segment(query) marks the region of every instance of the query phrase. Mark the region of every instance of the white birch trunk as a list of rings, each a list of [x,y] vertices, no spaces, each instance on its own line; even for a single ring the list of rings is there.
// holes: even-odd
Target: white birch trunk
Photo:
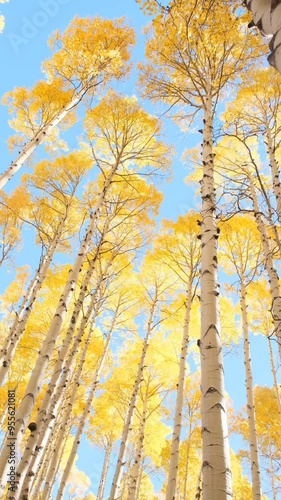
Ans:
[[[242,276],[241,280],[240,303],[241,308],[242,322],[244,345],[244,360],[246,380],[247,407],[247,411],[249,430],[250,459],[251,463],[252,491],[252,496],[253,500],[261,500],[262,497],[258,448],[257,441],[255,409],[253,393],[253,381],[251,363],[250,346],[248,326],[247,308],[246,301],[246,289]]]
[[[186,377],[186,359],[188,350],[189,336],[189,328],[192,299],[192,279],[189,281],[187,290],[186,307],[183,331],[179,370],[179,375],[177,387],[176,406],[174,420],[172,441],[167,488],[166,495],[166,500],[175,500],[179,457],[179,451],[182,421],[182,414],[184,397],[184,393]]]
[[[271,313],[273,318],[275,333],[277,340],[280,359],[281,359],[281,299],[279,283],[279,277],[275,268],[266,230],[259,207],[255,187],[250,173],[248,173],[248,179],[250,186],[250,191],[254,210],[254,214],[258,229],[260,233],[264,258],[265,260],[265,269],[268,275],[268,279],[269,283],[272,301]]]
[[[280,23],[281,11],[281,3],[277,0],[245,0],[245,5],[253,13],[253,23],[250,25],[256,25],[261,32],[266,35],[273,35],[269,45],[271,52],[268,58],[268,62],[280,72],[281,72],[281,49],[280,45],[281,41],[281,27]]]
[[[63,395],[65,387],[67,386],[70,369],[76,353],[77,353],[88,322],[95,306],[99,289],[101,284],[104,279],[104,275],[100,277],[85,316],[82,319],[69,356],[65,361],[66,351],[63,357],[60,355],[55,365],[52,377],[37,416],[36,423],[37,427],[36,432],[36,438],[30,443],[28,442],[20,463],[17,469],[18,483],[18,493],[22,489],[27,495],[30,482],[30,478],[36,471],[40,457],[39,451],[44,454],[44,449],[49,440],[52,429],[55,424],[53,417],[57,413],[57,409]],[[81,363],[85,358],[85,353],[89,345],[93,324],[98,313],[98,309],[96,309],[94,318],[87,338],[85,344],[83,353],[81,359]],[[79,379],[81,371],[77,370],[74,385],[75,392],[73,397],[68,404],[71,410],[73,404],[76,391],[79,384]],[[87,288],[84,282],[82,289],[86,290]],[[15,495],[13,500],[17,500],[19,496]],[[60,376],[62,377],[57,387],[57,383]],[[109,262],[106,269],[107,271],[111,262]],[[89,269],[89,275],[93,274],[90,272],[91,266]],[[92,261],[94,267],[95,258]],[[65,425],[67,422],[68,416]]]
[[[41,128],[34,136],[23,148],[16,159],[11,164],[0,176],[0,189],[2,189],[6,184],[18,171],[22,166],[24,162],[28,159],[35,150],[46,138],[52,131],[67,115],[82,99],[90,87],[86,86],[80,92],[76,92],[73,97],[69,104],[63,107],[61,111],[56,114],[51,121]]]
[[[115,325],[118,312],[117,309],[113,318],[109,333],[108,334],[103,353],[98,363],[98,366],[95,372],[89,395],[86,402],[85,407],[78,426],[74,442],[66,465],[63,474],[60,484],[59,490],[56,499],[58,500],[62,499],[68,478],[72,468],[83,430],[86,423],[87,417],[90,411],[91,406],[94,395],[99,382],[100,375],[104,365],[109,348],[110,342]],[[41,500],[47,500],[49,492],[48,480],[46,480],[45,488],[44,488]],[[85,351],[84,358],[86,354]]]
[[[265,116],[267,146],[272,177],[272,182],[274,195],[275,195],[277,211],[278,219],[279,223],[281,223],[281,194],[280,175],[280,171],[278,163],[276,159],[275,154],[272,137],[267,118]]]
[[[201,189],[202,201],[202,234],[201,300],[201,333],[200,350],[201,354],[202,426],[203,452],[202,477],[203,500],[232,500],[232,487],[228,436],[227,413],[225,397],[222,348],[220,335],[217,269],[217,247],[218,231],[216,221],[216,199],[215,195],[212,139],[213,121],[212,105],[211,98],[207,96],[204,112],[203,153],[203,176]]]
[[[42,345],[38,359],[32,373],[23,398],[16,414],[15,435],[15,440],[18,446],[20,446],[37,397],[39,393],[44,376],[64,319],[71,298],[81,271],[84,260],[88,251],[98,214],[104,202],[106,194],[118,167],[117,161],[105,181],[104,186],[100,194],[90,221],[73,267],[69,274],[69,277],[67,282],[48,332]],[[10,448],[6,445],[1,457],[0,468],[0,492],[4,490],[7,479],[7,471]]]
[[[70,205],[66,206],[66,212],[59,224],[52,242],[45,255],[42,262],[37,271],[35,276],[30,284],[19,311],[10,329],[10,333],[7,339],[4,347],[2,351],[4,357],[1,359],[0,376],[0,385],[4,382],[7,373],[10,367],[15,351],[24,331],[32,310],[34,303],[46,277],[48,270],[61,237],[65,222],[68,216]]]
[[[109,442],[106,448],[101,476],[97,495],[97,500],[103,500],[106,483],[109,468],[110,462],[110,458],[112,450],[112,442]]]
[[[145,359],[152,329],[152,324],[157,298],[157,294],[156,294],[151,308],[147,328],[146,335],[143,342],[142,352],[137,374],[132,394],[123,429],[119,451],[119,453],[115,471],[111,489],[109,500],[118,500],[121,498],[120,494],[122,473],[126,462],[125,457],[127,449],[128,440],[131,429],[132,421],[135,410],[138,392],[142,380],[144,368]]]
[[[129,477],[128,500],[136,500],[137,496],[137,487],[138,481],[140,474],[140,469],[142,456],[143,448],[145,433],[145,429],[147,414],[147,404],[148,396],[146,392],[145,398],[143,402],[143,409],[139,428],[137,445],[133,464],[130,470]]]
[[[267,336],[268,341],[270,357],[270,361],[272,374],[274,383],[274,387],[277,401],[278,410],[280,418],[281,418],[281,404],[279,388],[276,372],[274,360],[273,351],[270,338],[268,337]]]

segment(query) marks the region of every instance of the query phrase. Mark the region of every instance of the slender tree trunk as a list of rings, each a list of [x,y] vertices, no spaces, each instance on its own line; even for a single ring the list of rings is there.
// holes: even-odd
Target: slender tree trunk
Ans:
[[[46,277],[48,270],[61,237],[65,222],[68,216],[70,205],[67,205],[65,214],[62,220],[60,221],[53,239],[35,275],[28,288],[27,292],[24,297],[19,311],[10,329],[10,332],[7,338],[4,346],[1,350],[0,385],[4,382],[5,377],[11,365],[14,353],[25,329],[28,320],[32,311],[34,303]]]
[[[201,331],[200,350],[201,356],[202,416],[203,460],[202,469],[202,476],[203,500],[232,500],[232,487],[228,436],[227,413],[225,397],[223,362],[219,320],[219,310],[217,270],[217,248],[218,230],[216,222],[216,201],[214,183],[214,173],[212,140],[213,122],[212,102],[210,95],[206,97],[204,113],[203,152],[203,176],[201,188],[202,204],[202,234],[201,238],[202,246],[201,289]]]
[[[256,421],[253,391],[253,381],[251,364],[250,345],[248,327],[248,323],[246,299],[246,289],[242,276],[241,281],[240,301],[244,344],[244,360],[246,379],[247,405],[247,412],[249,428],[249,437],[250,453],[251,465],[252,487],[252,494],[253,500],[261,500],[262,496],[261,489],[261,485],[259,461],[256,427]]]
[[[177,482],[177,478],[179,458],[179,451],[182,421],[182,413],[183,407],[186,376],[186,359],[188,350],[189,336],[189,328],[192,299],[192,277],[189,281],[186,293],[187,296],[186,301],[186,306],[182,341],[181,350],[179,370],[179,375],[177,387],[177,392],[175,413],[174,420],[170,462],[166,496],[166,500],[175,500],[175,495]]]
[[[140,471],[138,476],[136,492],[136,500],[139,500],[140,496],[141,483],[142,479],[143,470],[144,464],[144,457],[141,462]]]
[[[121,441],[117,463],[112,484],[109,500],[116,500],[120,499],[120,490],[122,474],[124,469],[124,466],[126,462],[125,457],[127,449],[128,440],[131,429],[132,421],[135,410],[138,392],[142,380],[144,368],[144,364],[152,329],[152,323],[157,300],[157,294],[156,292],[151,308],[147,328],[146,335],[143,342],[142,352],[137,374],[130,402],[125,421],[121,438]]]
[[[271,339],[268,337],[267,336],[268,341],[270,357],[271,369],[274,383],[274,387],[276,396],[278,409],[279,415],[281,418],[281,404],[279,388],[274,361],[273,350],[272,351]]]
[[[272,304],[271,311],[274,323],[275,330],[275,334],[277,338],[278,347],[280,359],[281,359],[281,299],[279,283],[279,277],[275,268],[266,230],[259,207],[255,187],[250,173],[248,173],[248,179],[250,187],[250,191],[253,204],[255,218],[259,232],[260,232],[262,245],[265,262],[265,268],[268,275],[268,280],[270,288],[272,300]]]
[[[187,438],[187,452],[185,466],[184,485],[183,499],[186,499],[187,497],[187,487],[188,473],[189,467],[190,449],[191,430],[191,423],[189,426],[189,434]]]
[[[277,495],[275,480],[274,466],[273,465],[272,455],[270,453],[269,461],[270,459],[270,474],[271,478],[272,496],[272,500],[278,500]]]
[[[23,398],[16,414],[16,420],[14,436],[14,441],[20,446],[37,397],[39,393],[44,376],[48,366],[49,360],[52,355],[62,324],[64,318],[82,268],[83,263],[89,247],[99,211],[105,201],[105,197],[118,167],[118,160],[104,182],[104,186],[100,194],[80,248],[74,265],[70,273],[64,290],[60,299],[53,319],[48,332],[43,343],[34,369],[32,373]],[[7,439],[4,450],[1,457],[0,468],[0,492],[4,490],[7,479],[7,475],[8,459],[10,452]]]
[[[140,474],[140,468],[142,456],[144,439],[145,435],[145,429],[147,414],[147,404],[148,396],[147,391],[143,403],[143,409],[139,428],[137,445],[135,454],[135,458],[129,474],[128,500],[136,500],[137,486],[138,479]]]
[[[117,310],[112,320],[112,323],[107,338],[102,356],[98,364],[90,390],[85,407],[78,426],[74,442],[66,465],[63,474],[60,484],[56,499],[59,500],[63,498],[63,496],[67,481],[73,465],[78,447],[80,443],[81,436],[89,413],[94,395],[99,382],[100,375],[103,368],[108,351],[110,342],[116,321],[117,315]],[[47,500],[48,496],[50,492],[48,485],[48,477],[44,488],[41,500]]]
[[[40,456],[39,452],[43,453],[44,448],[48,441],[50,434],[55,423],[53,415],[57,414],[57,408],[60,402],[68,382],[67,378],[71,368],[71,365],[78,350],[88,322],[95,306],[99,289],[104,276],[101,276],[97,284],[95,292],[94,292],[86,314],[82,319],[70,353],[66,361],[61,355],[55,366],[48,390],[47,390],[40,410],[37,416],[36,423],[37,427],[36,432],[36,438],[30,445],[29,439],[17,471],[18,481],[18,491],[23,490],[27,495],[30,482],[30,477],[35,473]],[[82,369],[86,351],[89,345],[90,339],[92,332],[92,326],[100,309],[96,308],[92,325],[89,331],[88,335],[80,361],[81,370],[76,370],[73,385],[74,393],[68,406],[71,411],[77,389],[79,385],[79,379]],[[56,388],[58,378],[62,372],[61,381]],[[64,425],[66,425],[70,415],[69,413]],[[107,271],[111,262],[107,264]],[[15,495],[15,500],[19,497]]]
[[[38,450],[42,448],[42,439],[48,440],[48,435],[45,436],[48,426],[48,422],[52,422],[52,415],[56,414],[55,406],[49,411],[50,417],[46,418],[50,405],[51,399],[55,398],[57,404],[67,382],[65,371],[58,389],[57,384],[60,377],[73,336],[80,312],[82,308],[85,296],[101,250],[102,245],[104,241],[104,236],[108,228],[108,220],[104,226],[104,230],[101,236],[99,244],[91,261],[85,277],[80,288],[79,295],[73,310],[66,335],[56,361],[52,376],[42,402],[41,407],[37,415],[36,422],[37,427],[34,436],[31,435],[28,440],[25,451],[17,468],[17,473],[18,483],[17,488],[19,493],[21,490],[28,469],[30,474],[34,474],[33,465],[29,465],[34,462],[34,454],[38,456]],[[73,359],[75,354],[79,347],[86,325],[82,320],[84,328],[79,328],[79,335],[76,336],[72,349],[72,353],[69,358],[70,364]],[[91,303],[92,305],[91,313],[95,304],[97,293],[93,294]],[[101,277],[98,281],[96,291],[97,291],[104,277]],[[15,500],[18,498],[18,494],[14,496]],[[28,487],[26,483],[25,490]],[[49,427],[49,432],[52,430]],[[33,437],[30,443],[31,436]]]
[[[50,122],[40,128],[38,132],[34,136],[23,148],[20,152],[18,156],[4,172],[0,176],[0,189],[2,189],[6,184],[18,171],[35,150],[46,138],[52,131],[83,98],[86,93],[90,87],[89,83],[88,85],[84,86],[81,91],[75,93],[71,101],[58,112],[54,116]]]
[[[110,458],[112,450],[112,442],[109,442],[106,447],[106,450],[104,458],[103,466],[101,474],[100,480],[97,497],[97,500],[103,500],[104,493],[106,484],[106,481],[108,473],[110,461]]]
[[[278,219],[279,223],[281,223],[281,192],[280,175],[280,171],[278,163],[276,159],[275,154],[272,138],[271,132],[267,118],[265,116],[266,132],[266,136],[268,152],[270,165],[271,169],[272,179],[273,191],[275,196],[276,202],[277,211]]]

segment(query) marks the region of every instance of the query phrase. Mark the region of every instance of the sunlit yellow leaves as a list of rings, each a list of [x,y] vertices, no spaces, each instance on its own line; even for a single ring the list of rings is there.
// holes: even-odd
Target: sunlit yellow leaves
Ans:
[[[21,135],[11,138],[11,145],[18,145],[23,142],[27,138],[32,138],[38,131],[51,122],[58,113],[70,102],[74,91],[65,89],[65,84],[60,78],[56,78],[50,84],[42,80],[38,82],[29,90],[24,87],[17,87],[12,91],[5,94],[2,101],[5,105],[9,106],[9,113],[14,117],[9,122],[10,126]],[[74,110],[69,112],[64,120],[63,125],[65,129],[73,125],[76,119]],[[51,140],[46,135],[46,140]]]
[[[85,122],[85,126],[89,140],[93,142],[93,146],[96,156],[103,158],[112,158],[113,161],[122,161],[122,168],[120,174],[125,174],[128,167],[133,164],[140,168],[149,167],[155,167],[162,170],[166,170],[170,163],[170,153],[169,149],[158,137],[161,130],[161,123],[157,118],[150,115],[142,109],[135,97],[124,97],[111,90],[106,97],[93,109],[88,111]]]
[[[198,107],[203,106],[208,87],[214,99],[218,97],[223,87],[230,81],[234,81],[249,62],[259,56],[263,50],[259,42],[245,30],[246,19],[244,14],[238,16],[230,2],[208,1],[199,3],[194,0],[190,2],[174,2],[153,20],[153,27],[149,33],[149,38],[146,48],[147,65],[141,65],[142,75],[140,81],[145,87],[144,95],[164,101],[171,105],[180,102]],[[182,115],[187,115],[186,111],[182,111]],[[194,115],[194,110],[189,113]]]
[[[58,31],[50,38],[49,44],[51,49],[55,51],[51,58],[43,64],[43,68],[48,77],[51,81],[59,75],[66,81],[71,83],[76,87],[93,88],[102,82],[104,85],[112,77],[120,78],[125,75],[129,67],[128,62],[130,55],[130,48],[135,42],[134,31],[125,24],[123,18],[115,21],[98,18],[80,18],[76,17],[70,24],[63,34]]]
[[[249,216],[238,215],[221,225],[220,246],[220,261],[223,265],[224,271],[231,275],[235,269],[240,279],[248,279],[248,276],[254,276],[257,271],[257,268],[260,262],[261,248],[261,240],[259,232],[255,222],[253,218]]]

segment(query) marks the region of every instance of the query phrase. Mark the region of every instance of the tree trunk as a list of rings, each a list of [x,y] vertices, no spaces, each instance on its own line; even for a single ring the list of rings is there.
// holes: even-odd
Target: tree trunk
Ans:
[[[255,218],[259,232],[260,232],[262,245],[265,262],[265,269],[268,275],[268,280],[270,288],[272,300],[272,304],[271,311],[274,323],[275,330],[275,334],[277,338],[278,347],[280,359],[281,359],[281,300],[279,282],[279,278],[273,262],[272,252],[270,249],[268,238],[265,227],[259,207],[255,187],[250,173],[247,175],[250,187],[250,191],[253,204]]]
[[[177,392],[175,413],[174,420],[172,441],[170,462],[166,495],[166,500],[175,500],[179,457],[179,451],[182,421],[182,413],[183,407],[186,376],[186,359],[188,350],[189,336],[189,328],[192,299],[192,277],[189,281],[186,293],[186,307],[181,350],[179,370],[179,375],[177,387]]]
[[[97,284],[95,292],[94,292],[86,314],[83,318],[73,344],[71,351],[68,356],[67,360],[60,356],[57,361],[53,373],[48,389],[45,394],[40,410],[37,416],[36,423],[37,427],[36,432],[36,438],[30,445],[28,440],[26,448],[17,470],[18,482],[18,491],[23,490],[27,495],[30,482],[30,478],[35,473],[40,456],[39,452],[43,453],[44,448],[48,441],[50,434],[55,423],[53,415],[57,414],[57,409],[68,382],[67,378],[75,355],[78,351],[80,344],[88,322],[95,306],[99,289],[102,282],[105,276],[101,276]],[[74,394],[69,405],[71,411],[76,391],[79,385],[79,379],[82,369],[86,350],[87,350],[92,332],[92,325],[91,327],[80,359],[81,371],[75,371]],[[93,324],[99,311],[98,307],[95,312]],[[58,387],[56,387],[58,378],[62,374]],[[69,413],[65,423],[65,426],[70,415]],[[108,263],[106,272],[110,264]],[[17,500],[17,495],[14,500]]]
[[[118,500],[120,497],[120,490],[122,474],[126,462],[125,458],[129,435],[131,428],[132,421],[135,410],[138,392],[142,380],[144,368],[144,364],[152,329],[152,323],[157,300],[157,294],[156,292],[151,308],[147,328],[146,335],[143,342],[142,352],[137,374],[130,402],[125,421],[121,438],[121,441],[117,463],[112,484],[109,500]]]
[[[204,112],[203,153],[203,176],[201,188],[202,204],[202,233],[201,240],[202,256],[201,279],[201,331],[200,350],[201,356],[202,414],[202,428],[203,450],[202,478],[203,500],[232,500],[232,487],[228,437],[227,413],[225,397],[222,348],[220,335],[217,269],[217,247],[218,231],[216,221],[216,201],[214,183],[214,173],[212,139],[213,121],[212,103],[210,93],[206,97]]]
[[[100,209],[105,201],[105,197],[118,167],[118,160],[106,179],[91,217],[86,233],[79,250],[77,258],[71,271],[64,290],[59,302],[54,316],[48,332],[43,343],[34,369],[32,373],[23,398],[16,414],[16,420],[14,436],[14,442],[20,447],[22,439],[32,412],[37,397],[39,393],[44,376],[48,366],[49,360],[52,355],[67,309],[81,271],[84,260],[88,251],[95,225]],[[10,449],[7,445],[8,441],[6,439],[6,445],[2,454],[0,465],[0,492],[4,490],[7,479],[7,474],[8,460]]]
[[[109,442],[107,445],[103,464],[98,491],[97,496],[97,500],[103,500],[104,493],[106,484],[106,481],[108,473],[112,448],[112,442]]]
[[[77,430],[74,442],[66,465],[64,470],[59,489],[56,499],[59,500],[63,498],[63,496],[67,481],[73,465],[78,447],[80,443],[81,436],[89,413],[94,395],[99,382],[100,375],[103,368],[108,351],[110,342],[116,321],[118,311],[116,310],[107,338],[102,356],[98,364],[86,403]],[[41,500],[47,500],[48,496],[50,492],[48,485],[48,477],[44,488]]]
[[[21,168],[23,164],[31,155],[35,150],[46,138],[52,131],[82,99],[90,87],[88,86],[84,86],[80,92],[76,92],[73,97],[69,104],[67,105],[53,117],[53,119],[39,130],[34,136],[23,148],[20,152],[18,156],[4,172],[0,176],[0,189],[2,189],[6,184],[17,172]]]
[[[252,492],[253,500],[261,500],[262,496],[261,489],[260,471],[256,427],[256,421],[253,391],[253,381],[251,364],[250,345],[248,327],[248,323],[246,299],[246,289],[242,276],[241,281],[240,301],[244,344],[244,360],[246,379],[247,405],[247,412],[249,428],[249,436],[250,454],[251,466],[252,488]]]
[[[271,339],[268,337],[267,336],[268,341],[270,357],[271,369],[274,383],[274,387],[277,401],[278,410],[280,418],[281,418],[281,404],[279,388],[274,361],[273,351],[271,343]]]
[[[280,175],[280,171],[278,163],[276,159],[275,154],[272,138],[271,131],[268,122],[267,117],[265,117],[266,131],[267,147],[268,149],[269,161],[271,169],[272,179],[273,191],[275,196],[276,202],[277,212],[279,224],[281,223],[281,196]]]
[[[143,409],[139,428],[137,445],[135,454],[135,458],[132,466],[130,470],[129,479],[128,500],[136,500],[137,488],[137,484],[140,473],[140,469],[142,456],[144,439],[145,435],[145,429],[147,414],[147,409],[148,395],[146,391],[145,397],[143,403]]]

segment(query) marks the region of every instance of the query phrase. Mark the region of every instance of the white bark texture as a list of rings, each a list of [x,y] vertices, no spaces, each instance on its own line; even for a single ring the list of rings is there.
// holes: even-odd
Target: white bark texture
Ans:
[[[87,254],[99,212],[104,202],[106,194],[118,167],[118,162],[116,162],[105,181],[92,215],[86,233],[79,250],[77,258],[71,271],[64,290],[58,304],[58,306],[48,332],[43,343],[35,366],[33,370],[23,398],[16,413],[15,436],[14,436],[18,446],[20,446],[37,397],[39,393],[46,370],[48,366],[49,360],[52,354],[71,298],[81,271],[83,263]],[[7,479],[8,456],[10,452],[5,439],[6,444],[1,457],[0,468],[0,492],[4,490]]]
[[[253,391],[253,381],[251,363],[250,346],[247,311],[246,296],[246,287],[243,281],[243,276],[240,283],[241,287],[240,300],[244,346],[244,360],[246,381],[247,411],[249,430],[250,457],[251,463],[252,491],[252,496],[253,500],[261,500],[262,496],[259,460],[256,427],[256,421],[254,400]]]
[[[268,336],[268,341],[270,357],[270,361],[272,374],[274,383],[274,387],[277,401],[278,410],[280,418],[281,418],[281,406],[280,391],[276,373],[274,358],[273,351],[271,343],[271,340]]]
[[[272,179],[273,191],[275,196],[276,202],[277,211],[278,219],[279,223],[281,223],[281,194],[280,173],[280,169],[275,154],[275,150],[272,138],[271,130],[270,129],[267,118],[265,116],[266,132],[266,137],[269,159],[271,169]]]
[[[121,483],[122,475],[126,462],[125,458],[129,436],[131,430],[132,420],[134,415],[139,388],[143,377],[144,365],[152,329],[152,325],[157,299],[157,294],[156,294],[151,307],[147,327],[146,335],[143,341],[143,344],[140,362],[138,366],[138,370],[133,390],[122,433],[118,457],[113,480],[110,493],[109,500],[120,500],[121,496]]]
[[[213,119],[211,98],[207,96],[204,112],[203,151],[203,176],[201,188],[202,204],[202,233],[201,240],[202,256],[201,279],[201,331],[200,350],[201,354],[202,422],[203,455],[202,474],[202,480],[203,500],[232,500],[232,486],[228,436],[227,413],[225,397],[223,361],[220,333],[217,270],[217,247],[218,231],[216,221],[216,202],[214,184],[214,174],[212,140]]]
[[[143,407],[141,419],[139,428],[136,451],[133,464],[130,469],[128,481],[129,482],[128,493],[128,500],[137,500],[137,487],[138,481],[140,474],[140,469],[144,442],[145,432],[145,428],[147,416],[147,410],[148,412],[147,406],[148,394],[146,393],[143,403]]]
[[[281,359],[281,299],[279,283],[279,277],[275,268],[266,230],[259,207],[256,191],[251,175],[249,172],[248,177],[250,187],[250,191],[254,210],[254,214],[258,229],[260,233],[262,244],[263,253],[265,261],[265,267],[268,277],[272,301],[271,312],[274,324],[274,330],[277,340],[280,359]]]
[[[87,310],[86,314],[82,319],[71,349],[66,359],[66,352],[64,356],[59,356],[54,368],[53,374],[47,390],[44,397],[40,410],[37,415],[36,422],[37,427],[36,436],[32,443],[27,442],[27,446],[17,469],[18,483],[18,491],[23,490],[27,495],[30,482],[30,477],[34,475],[37,469],[40,458],[40,454],[44,453],[44,449],[49,440],[52,429],[56,423],[53,416],[57,414],[57,409],[63,395],[65,387],[67,386],[69,375],[74,358],[77,353],[88,322],[95,306],[97,301],[97,297],[101,284],[104,279],[104,274],[99,279]],[[79,378],[82,372],[77,370],[75,374],[74,387],[75,391],[68,404],[71,410],[74,400],[76,391],[79,384]],[[91,326],[80,361],[84,361],[85,357],[85,353],[89,344],[92,332]],[[92,326],[93,324],[100,309],[96,308]],[[111,262],[109,262],[105,271],[107,272]],[[91,262],[94,267],[95,258]],[[66,424],[70,415],[67,416],[65,424]],[[16,494],[14,500],[18,500]],[[60,377],[59,385],[57,384]]]
[[[179,375],[177,389],[176,404],[174,420],[172,441],[167,488],[166,495],[166,500],[175,500],[179,457],[179,451],[182,422],[182,416],[186,375],[186,359],[188,350],[189,336],[189,328],[192,299],[192,280],[190,280],[187,290],[186,307],[183,331],[183,336],[181,348],[179,371]]]
[[[79,423],[76,434],[70,454],[62,476],[58,493],[56,499],[58,500],[62,499],[68,478],[72,468],[83,430],[86,423],[87,417],[90,411],[91,406],[94,395],[99,382],[100,375],[104,365],[109,348],[110,343],[114,329],[118,312],[117,309],[112,321],[111,326],[107,336],[107,339],[104,348],[103,354],[98,362],[98,366],[95,372],[89,394],[85,405],[84,410]],[[45,487],[43,491],[41,500],[47,500],[49,492],[49,485],[46,480]],[[84,363],[82,359],[81,368],[81,372]],[[84,355],[84,360],[86,355],[86,349]]]
[[[52,131],[67,115],[82,99],[88,90],[87,86],[80,91],[76,93],[68,105],[67,105],[53,117],[53,119],[39,130],[34,136],[23,148],[16,159],[11,164],[0,176],[0,189],[2,189],[6,184],[18,171],[35,150],[46,138]]]
[[[106,449],[100,480],[97,496],[97,500],[103,500],[107,477],[110,463],[110,459],[112,448],[112,442],[109,442],[106,447]]]
[[[281,4],[280,0],[244,0],[246,7],[253,13],[253,21],[249,26],[257,26],[260,31],[265,35],[273,35],[269,45],[271,52],[268,58],[268,62],[280,72],[281,72]]]

